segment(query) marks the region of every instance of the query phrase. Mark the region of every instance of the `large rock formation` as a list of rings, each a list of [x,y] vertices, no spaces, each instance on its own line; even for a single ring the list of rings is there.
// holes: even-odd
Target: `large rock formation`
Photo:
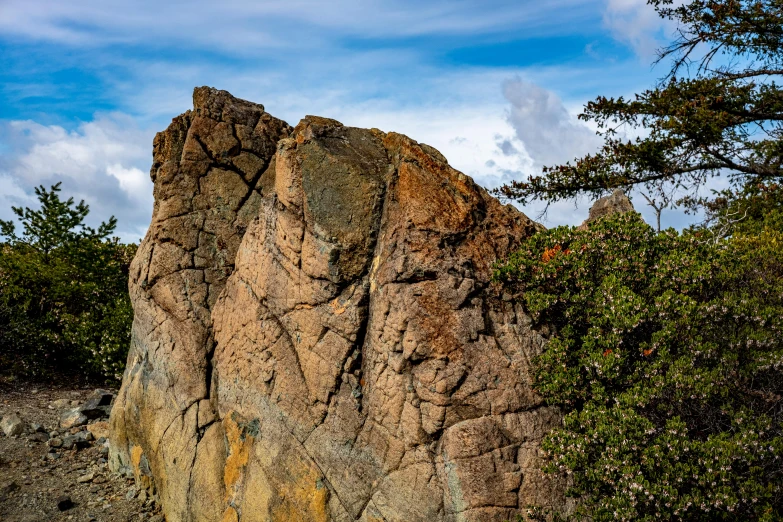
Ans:
[[[293,129],[256,105],[206,87],[194,91],[194,109],[174,119],[170,127],[155,138],[152,174],[156,197],[152,223],[133,263],[130,286],[135,310],[132,344],[123,383],[112,414],[111,467],[130,473],[160,498],[168,521],[384,521],[388,522],[503,521],[530,504],[563,506],[562,488],[540,473],[540,439],[560,418],[530,388],[529,362],[544,342],[519,307],[498,297],[490,282],[492,264],[539,227],[511,206],[503,206],[464,175],[450,167],[439,151],[399,134],[347,127],[333,120],[308,116]]]

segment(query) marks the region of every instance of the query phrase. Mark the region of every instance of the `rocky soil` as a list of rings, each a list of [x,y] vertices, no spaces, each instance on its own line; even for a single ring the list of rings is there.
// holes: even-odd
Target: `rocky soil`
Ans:
[[[88,388],[0,384],[0,522],[38,522],[42,521],[107,522],[145,521],[162,522],[163,518],[152,498],[147,498],[146,492],[137,492],[132,479],[109,472],[106,458],[108,451],[106,419],[111,408],[110,403],[113,398],[113,390],[96,391]]]

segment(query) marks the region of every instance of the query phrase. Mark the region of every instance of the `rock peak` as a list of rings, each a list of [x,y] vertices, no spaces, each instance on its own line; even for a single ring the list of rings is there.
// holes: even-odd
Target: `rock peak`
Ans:
[[[212,87],[204,86],[194,88],[193,99],[194,113],[220,121],[225,121],[229,123],[250,123],[255,116],[256,121],[264,111],[264,106],[260,104],[234,97],[228,91],[216,89]]]
[[[630,200],[622,189],[617,188],[610,195],[597,199],[590,209],[588,218],[585,221],[582,226],[586,226],[589,223],[609,215],[620,213],[634,212],[635,210]]]

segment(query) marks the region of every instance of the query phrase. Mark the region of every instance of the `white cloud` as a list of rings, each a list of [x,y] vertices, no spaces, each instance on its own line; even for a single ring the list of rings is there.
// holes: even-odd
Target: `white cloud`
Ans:
[[[608,0],[604,16],[604,24],[618,40],[631,46],[641,59],[648,62],[656,56],[657,49],[664,45],[676,26],[671,21],[660,18],[653,7],[647,4],[647,0]]]
[[[129,116],[115,113],[97,116],[93,121],[82,123],[73,132],[56,125],[46,126],[30,121],[11,121],[5,128],[14,153],[4,155],[0,168],[0,188],[4,188],[0,212],[6,217],[11,204],[34,206],[33,188],[42,184],[46,186],[62,181],[62,195],[77,200],[84,199],[92,208],[87,220],[93,226],[115,214],[119,222],[117,232],[124,240],[137,241],[144,233],[148,225],[152,206],[152,183],[142,171],[150,166],[152,132],[138,128]]]
[[[119,162],[106,167],[107,173],[115,178],[119,181],[120,188],[126,193],[129,198],[145,203],[148,199],[148,193],[150,186],[150,182],[149,175],[134,167],[128,168],[124,168]]]
[[[594,132],[570,113],[562,101],[556,94],[533,83],[520,79],[505,81],[503,88],[503,93],[510,106],[508,114],[508,121],[514,129],[517,138],[523,144],[527,153],[535,163],[536,167],[557,165],[584,155],[597,149],[601,142]]]

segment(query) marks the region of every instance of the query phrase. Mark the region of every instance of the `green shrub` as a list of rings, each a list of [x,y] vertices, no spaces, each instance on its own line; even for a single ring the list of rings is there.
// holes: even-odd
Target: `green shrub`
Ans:
[[[737,232],[728,240],[717,240],[705,231],[655,232],[635,212],[592,222],[586,230],[563,227],[536,234],[517,253],[497,268],[496,277],[521,300],[537,326],[550,328],[548,347],[535,363],[535,387],[550,403],[564,409],[563,426],[548,435],[542,445],[552,458],[546,471],[572,476],[571,494],[581,499],[574,519],[646,521],[782,520],[783,512],[783,232],[762,223],[747,234]]]
[[[0,246],[0,366],[5,374],[39,378],[51,373],[75,372],[87,378],[120,379],[123,370],[129,342],[132,311],[127,290],[129,264],[137,246],[121,244],[117,238],[108,239],[117,224],[113,217],[96,230],[83,225],[90,208],[83,203],[74,204],[73,198],[63,201],[59,198],[60,183],[47,190],[42,186],[35,190],[42,207],[38,210],[12,208],[24,227],[22,234],[17,235],[13,221],[0,221],[0,235],[7,239]]]

